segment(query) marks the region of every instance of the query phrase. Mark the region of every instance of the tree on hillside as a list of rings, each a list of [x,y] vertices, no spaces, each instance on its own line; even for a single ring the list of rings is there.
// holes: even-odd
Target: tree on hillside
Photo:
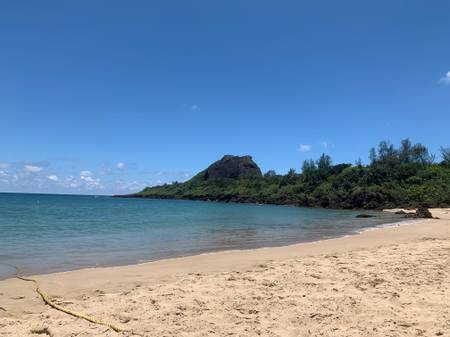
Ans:
[[[276,171],[274,170],[268,170],[264,175],[264,177],[272,177],[276,176]]]
[[[296,172],[294,168],[293,168],[289,169],[289,170],[287,174],[288,177],[292,177],[295,176]]]
[[[400,149],[399,147],[398,149],[388,141],[380,141],[377,152],[373,147],[370,151],[369,157],[372,165],[381,164],[395,165],[401,163],[409,163],[425,165],[429,165],[434,162],[435,156],[429,153],[428,148],[420,143],[413,144],[408,138],[401,141]]]
[[[445,147],[441,147],[441,153],[443,161],[441,162],[444,164],[450,166],[450,147],[444,148]]]
[[[382,141],[379,143],[378,154],[378,160],[382,162],[386,162],[395,161],[398,157],[397,153],[398,153],[393,144],[392,144],[388,141]]]
[[[399,151],[399,157],[400,161],[404,163],[408,163],[412,161],[412,150],[413,146],[410,140],[408,138],[401,141],[401,145]]]
[[[378,159],[377,153],[374,147],[372,147],[369,152],[369,157],[371,166],[372,164],[373,166]]]
[[[434,162],[435,156],[429,153],[427,147],[419,143],[416,144],[415,143],[411,149],[412,162],[417,164],[428,165],[432,164]]]
[[[307,159],[309,160],[305,160],[302,165],[302,173],[306,175],[307,175],[315,171],[316,169],[316,163],[311,159]]]
[[[331,167],[332,163],[331,157],[330,156],[323,153],[316,163],[317,163],[317,167],[319,171],[322,171],[327,170]]]

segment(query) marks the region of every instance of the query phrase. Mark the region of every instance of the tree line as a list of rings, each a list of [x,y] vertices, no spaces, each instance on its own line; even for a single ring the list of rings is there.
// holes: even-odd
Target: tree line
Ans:
[[[354,164],[344,163],[335,165],[329,155],[323,154],[316,160],[305,160],[301,167],[301,173],[292,168],[286,175],[281,175],[272,170],[267,171],[262,177],[256,177],[240,179],[219,179],[210,182],[194,178],[184,183],[167,184],[162,186],[149,187],[133,196],[140,197],[189,199],[240,202],[280,204],[314,207],[353,209],[376,209],[398,207],[416,207],[421,204],[430,207],[450,207],[450,148],[441,148],[441,161],[437,159],[422,143],[413,143],[408,139],[403,139],[398,147],[387,141],[380,142],[377,148],[370,149],[369,154],[370,162],[365,166],[359,158]]]

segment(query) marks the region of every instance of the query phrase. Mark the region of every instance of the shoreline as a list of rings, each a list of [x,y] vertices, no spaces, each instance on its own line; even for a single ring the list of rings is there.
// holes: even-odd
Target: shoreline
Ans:
[[[36,278],[50,278],[53,276],[65,274],[106,269],[127,268],[131,268],[134,266],[144,266],[156,263],[163,263],[166,261],[175,261],[179,259],[187,259],[220,254],[236,254],[261,250],[282,249],[301,249],[302,246],[315,245],[320,245],[328,241],[357,237],[366,233],[407,226],[425,224],[436,219],[413,218],[405,219],[406,220],[390,223],[385,223],[357,230],[351,233],[317,240],[278,245],[253,248],[231,249],[220,249],[216,251],[206,251],[198,253],[190,254],[161,258],[157,258],[153,260],[140,260],[134,263],[115,264],[109,265],[89,266],[73,269],[60,271],[36,273],[25,273],[20,275]],[[7,278],[0,278],[0,284],[5,281],[17,279],[15,275]],[[394,212],[394,209],[380,210],[378,212]],[[6,264],[2,264],[10,268],[15,269],[12,265]],[[280,205],[290,207],[292,205]]]
[[[202,335],[208,335],[203,316],[211,317],[219,336],[228,336],[228,329],[238,329],[236,335],[245,336],[257,336],[239,329],[247,329],[261,323],[275,335],[272,325],[259,320],[251,326],[235,316],[229,316],[228,311],[241,310],[242,305],[258,307],[250,312],[270,314],[275,306],[282,310],[277,312],[277,331],[293,327],[293,321],[282,322],[286,314],[295,307],[298,315],[309,315],[303,325],[309,329],[334,325],[335,321],[328,321],[326,325],[310,325],[316,322],[310,310],[323,314],[322,304],[326,302],[333,306],[343,301],[340,297],[330,302],[332,296],[345,296],[344,304],[362,295],[359,284],[368,278],[376,276],[374,283],[383,275],[385,279],[402,270],[413,270],[427,267],[430,262],[439,264],[438,269],[424,270],[420,277],[429,277],[424,281],[420,281],[415,270],[410,279],[400,276],[382,284],[388,288],[380,294],[374,287],[372,296],[411,289],[413,297],[417,291],[416,287],[407,285],[418,280],[423,284],[430,284],[436,281],[435,270],[445,277],[448,255],[442,249],[450,249],[450,209],[432,210],[433,214],[441,218],[366,230],[361,233],[348,236],[278,247],[213,252],[123,266],[91,268],[35,276],[43,290],[59,302],[77,310],[152,335],[149,331],[157,329],[160,335],[197,336],[196,329],[205,329]],[[0,281],[0,331],[7,331],[2,336],[27,336],[36,336],[29,332],[45,328],[59,336],[73,336],[74,331],[91,336],[130,336],[113,332],[56,311],[43,304],[35,292],[32,284],[13,278]],[[386,300],[379,298],[372,303],[372,297],[365,295],[359,301],[371,300],[355,313],[342,313],[348,319],[364,313]],[[306,308],[301,295],[305,291],[313,293]],[[329,292],[313,285],[324,281],[331,286]],[[298,295],[299,306],[291,307],[287,299]],[[424,309],[426,314],[438,305],[429,306],[426,301]],[[399,281],[403,282],[391,289],[390,283]],[[180,308],[188,308],[185,316],[180,313]],[[441,307],[449,299],[440,297]],[[445,279],[438,287],[448,287]],[[386,319],[376,328],[380,329],[386,324]],[[389,302],[386,306],[397,306],[396,302]],[[364,268],[358,271],[350,272],[353,268]],[[256,294],[254,286],[262,287]],[[344,279],[339,276],[347,269]],[[186,317],[181,325],[175,323]],[[208,303],[209,309],[203,306],[203,302]],[[193,329],[177,330],[188,326]],[[417,264],[419,258],[426,262]],[[276,284],[285,284],[280,289]],[[272,303],[274,296],[279,299]],[[404,306],[395,309],[403,310]],[[199,311],[202,316],[196,316]]]
[[[283,248],[295,247],[301,245],[314,244],[324,241],[355,236],[359,235],[365,232],[388,228],[394,228],[399,226],[403,226],[426,221],[431,219],[412,218],[408,219],[389,223],[380,224],[365,228],[359,229],[347,234],[343,234],[335,236],[325,237],[317,240],[296,242],[278,245],[273,245],[250,248],[243,248],[221,249],[190,253],[152,259],[141,259],[131,263],[116,263],[108,265],[86,266],[82,266],[78,268],[66,270],[46,271],[38,272],[22,273],[19,275],[30,277],[43,277],[58,274],[74,272],[86,270],[93,270],[105,268],[116,268],[133,266],[137,265],[141,265],[169,260],[184,258],[189,258],[203,255],[238,252],[242,252],[262,249]],[[368,212],[391,213],[395,210],[366,210]],[[12,275],[5,277],[0,277],[0,282],[17,278],[13,275]],[[286,205],[264,204],[263,205],[273,206],[296,207],[302,207],[304,206]],[[0,263],[0,265],[6,266],[11,269],[15,269],[13,265]],[[350,211],[359,211],[357,210],[347,210]],[[250,203],[242,203],[246,205]],[[335,209],[339,211],[342,209]]]
[[[292,244],[277,246],[270,246],[254,248],[249,248],[212,251],[203,252],[198,254],[169,257],[160,259],[140,261],[136,263],[93,267],[85,267],[77,269],[38,274],[26,274],[28,276],[45,279],[49,279],[60,276],[86,272],[95,272],[105,270],[133,269],[134,267],[139,268],[156,265],[175,262],[183,260],[200,259],[211,257],[219,257],[228,255],[243,254],[252,255],[271,250],[278,251],[291,251],[300,253],[303,247],[307,251],[307,246],[328,246],[329,243],[337,243],[336,247],[340,248],[341,242],[350,239],[350,241],[358,241],[359,237],[379,232],[383,236],[384,232],[388,232],[396,229],[413,226],[420,226],[435,223],[440,220],[450,220],[450,209],[432,209],[433,215],[437,214],[442,216],[442,210],[448,211],[448,217],[436,219],[405,219],[404,221],[382,224],[356,231],[353,233],[340,236],[311,241],[294,243]],[[4,282],[16,280],[15,276],[4,279],[0,279],[0,285]],[[387,209],[385,210],[380,210],[380,212],[393,212],[402,209]],[[448,234],[450,235],[450,228]]]

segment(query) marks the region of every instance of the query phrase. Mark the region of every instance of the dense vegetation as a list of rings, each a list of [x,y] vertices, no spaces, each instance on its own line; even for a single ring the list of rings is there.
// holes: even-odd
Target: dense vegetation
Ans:
[[[414,207],[424,203],[430,207],[450,206],[450,148],[441,148],[442,161],[438,162],[425,146],[412,143],[407,139],[402,141],[398,149],[386,141],[381,142],[377,149],[370,149],[370,164],[364,166],[359,159],[355,164],[343,164],[333,165],[330,157],[324,154],[317,160],[308,160],[303,163],[301,173],[297,173],[293,168],[285,175],[278,175],[272,170],[259,177],[233,179],[225,178],[210,180],[202,180],[202,172],[185,183],[175,183],[147,188],[133,196],[137,197],[166,198],[265,203],[332,208],[356,208],[375,209],[391,207]]]

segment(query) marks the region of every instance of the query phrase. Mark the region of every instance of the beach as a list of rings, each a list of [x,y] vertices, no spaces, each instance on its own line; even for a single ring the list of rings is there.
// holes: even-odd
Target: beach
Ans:
[[[0,336],[284,336],[450,336],[450,209],[432,209],[433,216],[441,218],[413,222],[399,226],[369,230],[350,236],[288,246],[219,252],[118,267],[94,268],[44,275],[34,277],[55,302],[71,309],[117,325],[123,332],[116,332],[106,327],[75,318],[46,306],[35,292],[33,284],[14,278],[0,281]]]

